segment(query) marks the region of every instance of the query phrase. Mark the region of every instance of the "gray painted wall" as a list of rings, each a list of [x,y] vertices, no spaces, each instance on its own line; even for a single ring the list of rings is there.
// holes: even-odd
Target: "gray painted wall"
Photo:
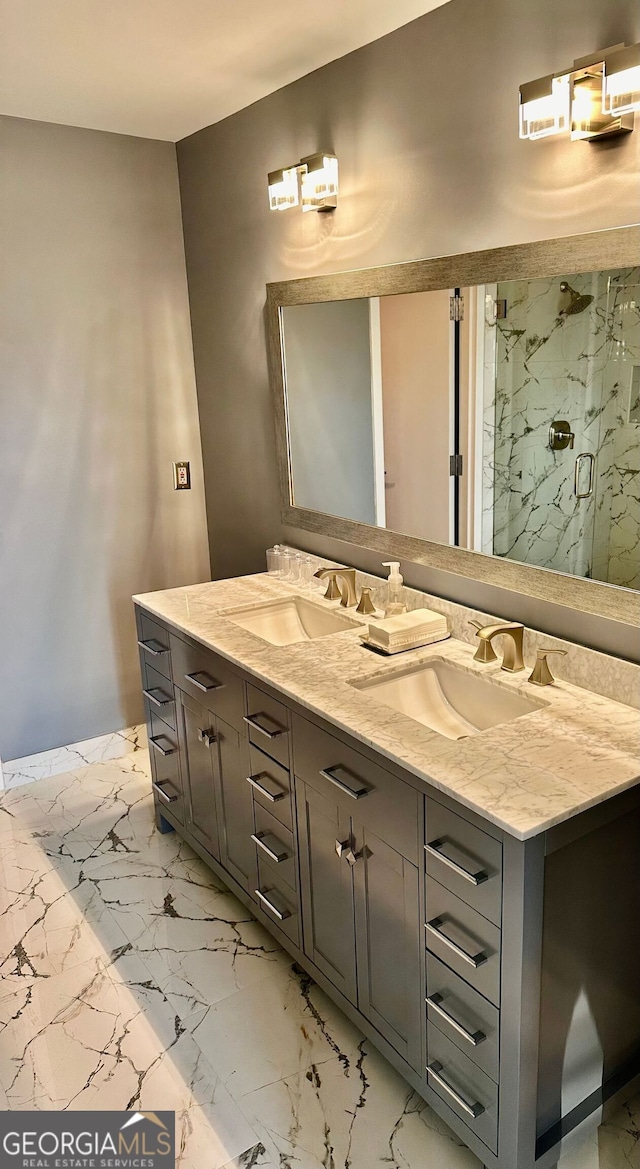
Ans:
[[[140,719],[142,712],[131,594],[208,578],[206,522],[175,151],[172,144],[9,118],[0,120],[2,167],[0,173],[0,501],[0,756],[10,759],[118,729]],[[190,493],[172,491],[171,459],[191,459],[194,488]]]
[[[178,153],[214,576],[260,570],[266,548],[280,538],[296,540],[295,529],[280,529],[272,414],[267,375],[263,315],[265,282],[535,240],[626,224],[638,218],[640,131],[608,144],[571,143],[566,137],[530,143],[517,138],[518,84],[565,67],[573,59],[619,41],[640,41],[640,8],[635,0],[527,0],[454,0],[412,24],[329,65],[179,144]],[[267,204],[266,173],[320,148],[336,151],[340,165],[340,201],[334,214],[270,213]],[[471,591],[480,606],[564,633],[573,619],[564,609],[531,602],[498,588],[471,586],[463,578],[405,566],[407,581],[461,600]],[[629,630],[596,619],[579,618],[577,634],[590,644],[629,654]],[[297,533],[301,545],[366,568],[371,558],[355,547]]]

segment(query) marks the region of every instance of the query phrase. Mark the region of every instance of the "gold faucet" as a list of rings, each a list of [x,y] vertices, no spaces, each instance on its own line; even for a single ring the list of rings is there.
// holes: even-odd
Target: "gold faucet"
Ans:
[[[492,649],[493,638],[503,634],[508,635],[508,639],[505,644],[501,669],[511,672],[517,672],[523,670],[525,666],[523,655],[523,644],[524,628],[521,623],[511,622],[493,624],[479,628],[476,636],[480,642],[473,660],[485,662],[494,660],[496,656],[488,657],[487,646]]]
[[[357,605],[356,580],[356,570],[352,568],[321,568],[316,571],[315,577],[321,580],[329,577],[329,584],[325,595],[325,599],[331,600],[341,596],[341,606],[348,607]],[[346,587],[342,591],[337,582],[337,578],[342,578]]]

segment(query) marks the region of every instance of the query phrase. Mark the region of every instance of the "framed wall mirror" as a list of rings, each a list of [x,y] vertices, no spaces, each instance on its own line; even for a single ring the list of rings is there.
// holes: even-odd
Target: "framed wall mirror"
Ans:
[[[284,523],[630,623],[640,615],[640,226],[557,240],[267,285],[267,321]]]

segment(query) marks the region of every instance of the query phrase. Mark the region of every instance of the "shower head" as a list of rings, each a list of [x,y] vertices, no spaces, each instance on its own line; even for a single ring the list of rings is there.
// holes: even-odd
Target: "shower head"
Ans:
[[[563,293],[568,293],[570,297],[570,302],[565,308],[558,310],[561,317],[578,314],[584,311],[592,302],[594,298],[592,295],[578,293],[564,280],[560,285],[560,291]]]

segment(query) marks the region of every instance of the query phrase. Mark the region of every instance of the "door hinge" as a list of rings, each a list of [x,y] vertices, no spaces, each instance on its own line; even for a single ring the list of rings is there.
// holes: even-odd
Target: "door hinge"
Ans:
[[[507,318],[508,308],[507,300],[503,298],[495,300],[496,320],[503,320]]]
[[[450,476],[461,477],[463,474],[463,457],[461,453],[450,455]]]
[[[464,296],[457,294],[450,297],[450,320],[457,322],[464,320]]]

